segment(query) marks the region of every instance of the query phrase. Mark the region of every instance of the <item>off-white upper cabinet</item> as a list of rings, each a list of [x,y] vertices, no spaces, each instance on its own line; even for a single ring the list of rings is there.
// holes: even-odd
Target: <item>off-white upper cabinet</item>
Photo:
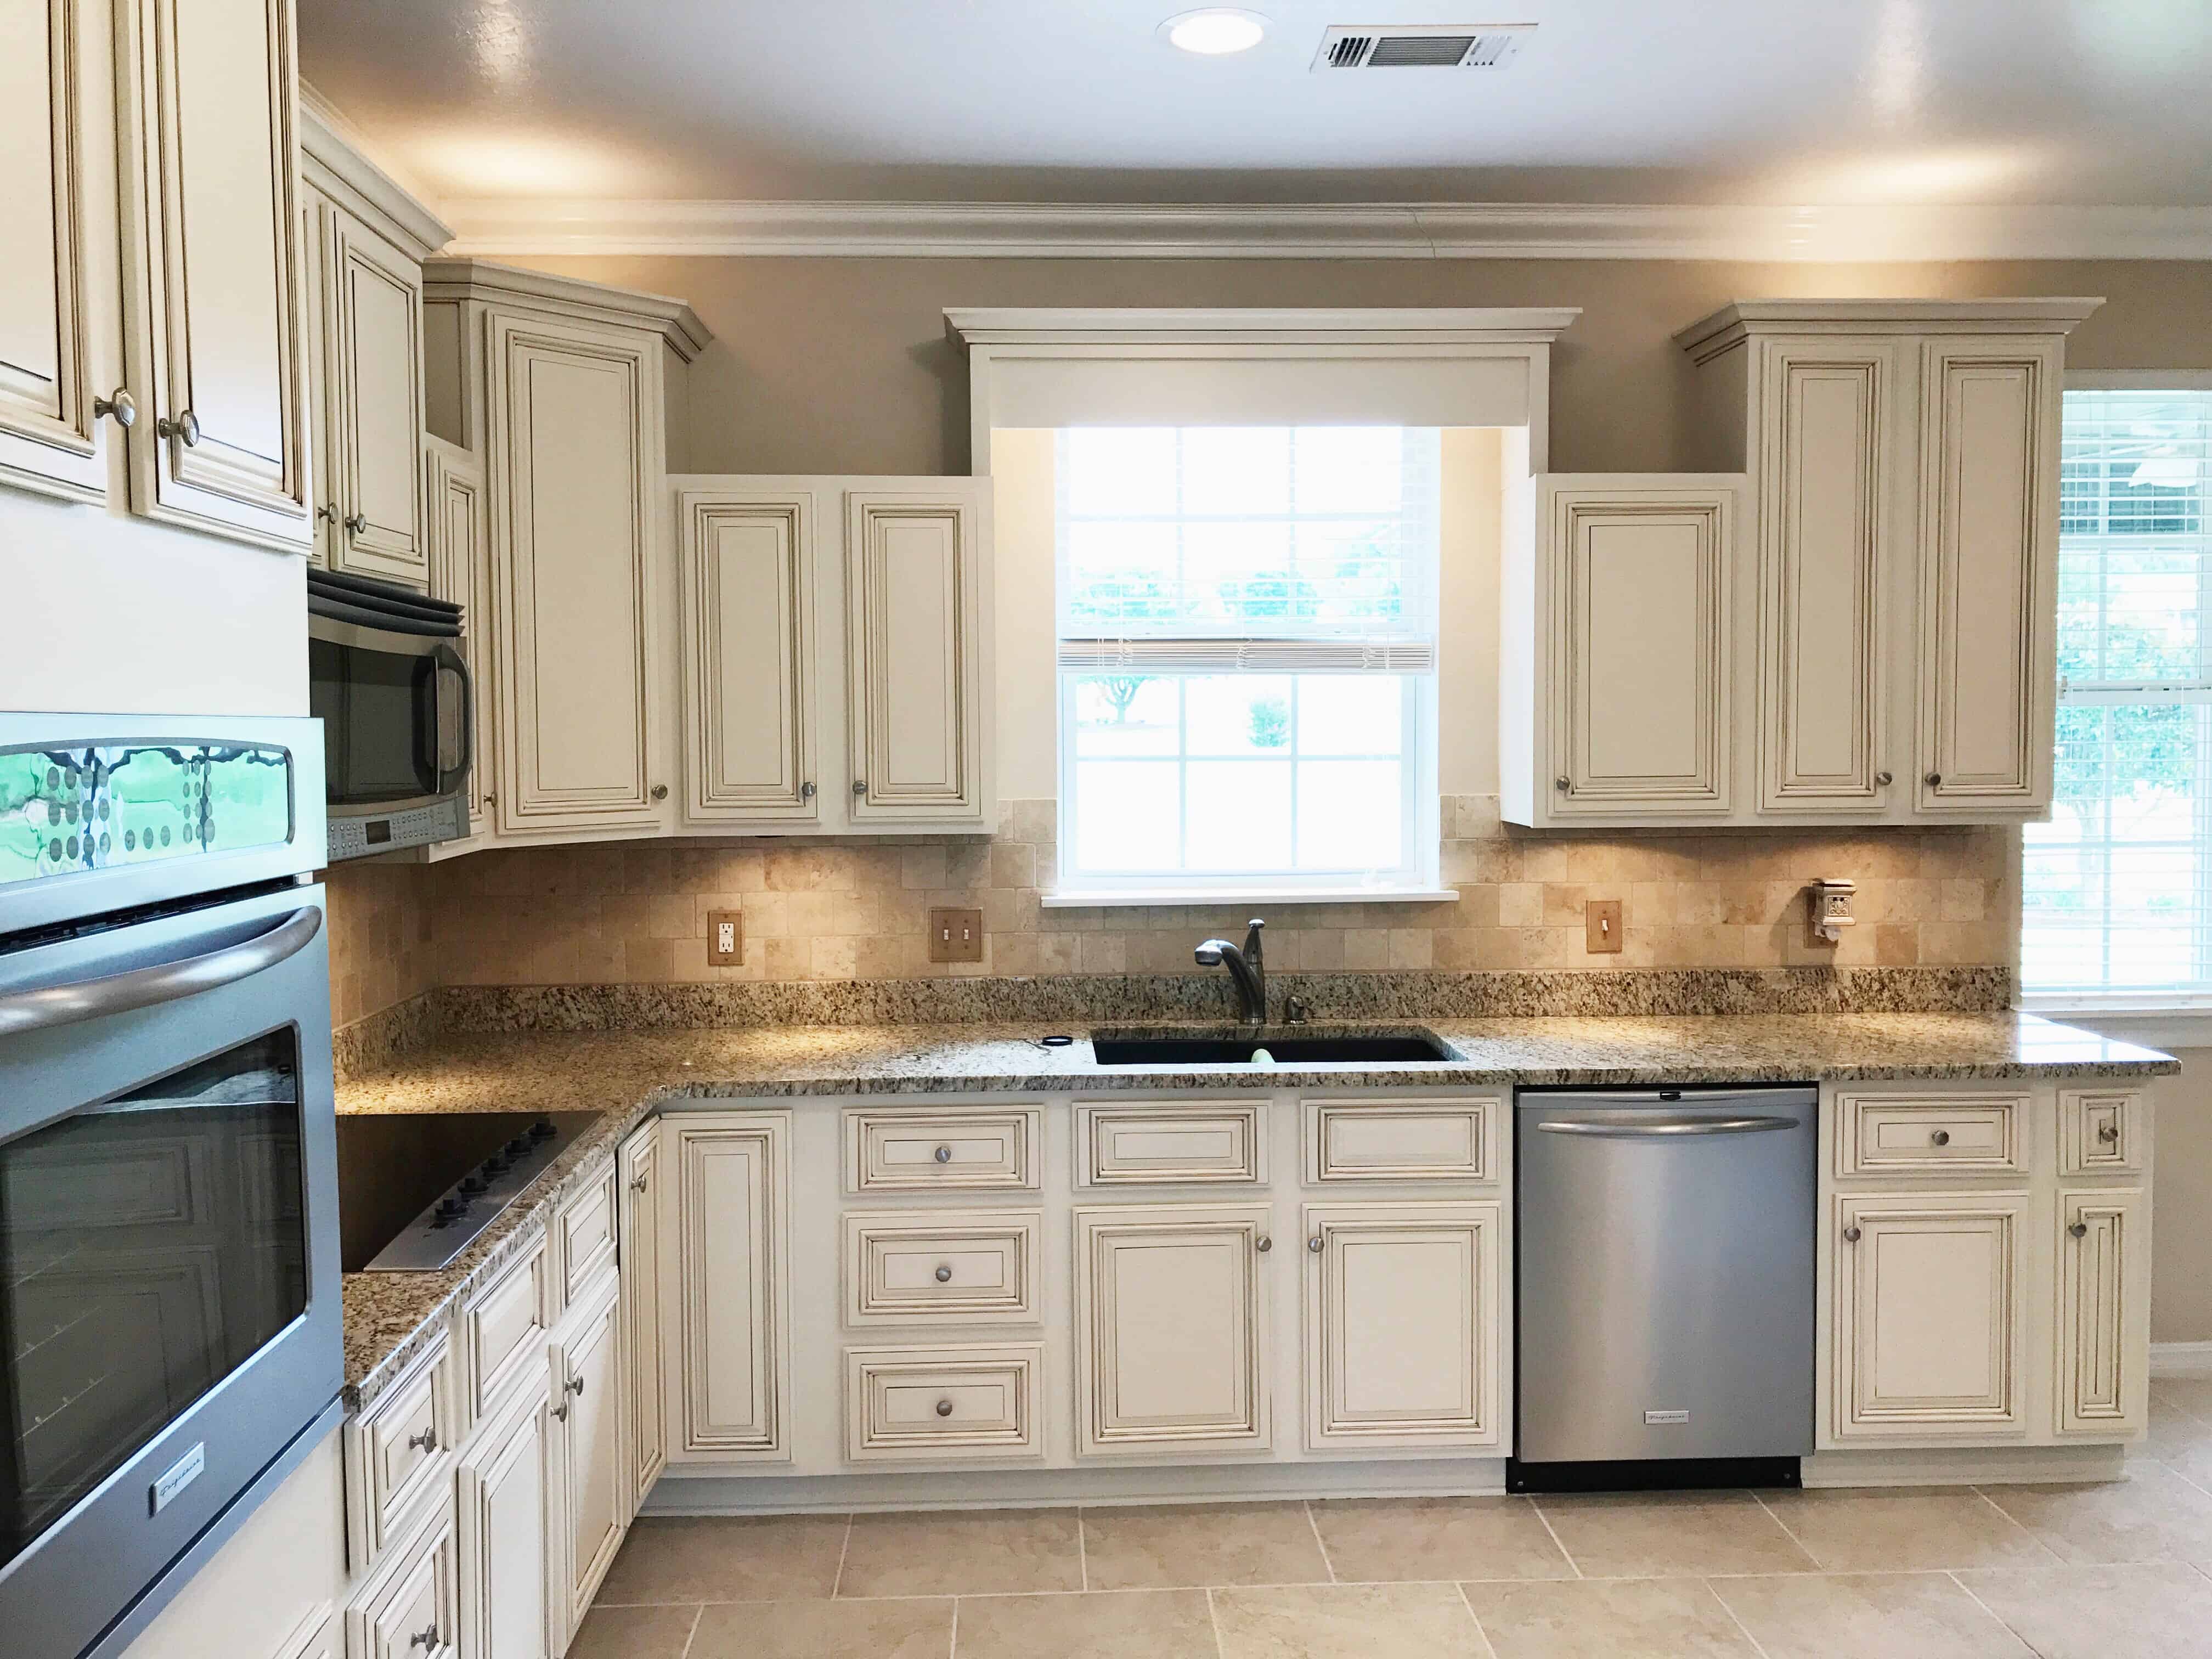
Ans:
[[[493,607],[484,472],[478,459],[443,440],[425,435],[422,465],[426,515],[425,546],[431,590],[462,607],[461,635],[455,646],[471,672],[473,762],[468,772],[467,836],[459,842],[429,849],[434,859],[447,850],[472,850],[489,828],[495,793],[488,781],[495,771],[494,732],[496,687],[492,668]]]
[[[981,479],[690,477],[675,480],[683,623],[685,816],[691,829],[739,825],[761,833],[988,829],[993,810],[988,748],[988,495]]]
[[[2019,821],[2049,808],[2054,702],[2058,440],[2063,337],[2099,301],[2054,299],[1972,301],[1740,301],[1676,335],[1697,366],[1696,440],[1707,463],[1747,471],[1740,625],[1743,788],[1737,822]]]
[[[422,586],[429,584],[429,515],[420,458],[424,428],[422,261],[450,237],[447,228],[350,146],[311,101],[302,108],[303,238],[314,395],[311,403],[316,461],[314,562],[331,569]]]
[[[1501,796],[1505,817],[1531,824],[1694,821],[1724,818],[1732,808],[1735,739],[1731,678],[1738,475],[1551,475],[1529,479],[1511,491],[1503,609]]]
[[[575,839],[664,832],[674,818],[661,674],[671,609],[661,500],[665,476],[666,375],[702,349],[708,337],[682,302],[465,260],[430,260],[424,269],[432,431],[483,459],[488,497],[494,645],[490,676],[497,715],[490,817],[498,837]]]
[[[289,0],[20,0],[0,20],[0,134],[8,160],[0,205],[10,240],[0,262],[0,482],[88,501],[122,499],[134,513],[281,550],[304,550],[312,535],[301,297],[294,27]],[[126,434],[119,473],[108,453],[117,430]]]

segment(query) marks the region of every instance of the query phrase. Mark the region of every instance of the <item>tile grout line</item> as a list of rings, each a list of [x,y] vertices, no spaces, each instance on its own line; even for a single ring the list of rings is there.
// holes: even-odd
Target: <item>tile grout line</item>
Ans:
[[[1730,1622],[1742,1635],[1759,1659],[1771,1659],[1764,1646],[1749,1630],[1734,1607],[1719,1591],[1710,1577],[1702,1577],[1697,1581],[1722,1608]]]
[[[2040,1655],[2042,1650],[2031,1643],[2025,1635],[2013,1626],[1979,1596],[1978,1593],[1960,1576],[1961,1570],[1952,1570],[1945,1574],[1978,1607],[2002,1628],[2010,1634],[2030,1653]]]
[[[1565,1545],[1540,1503],[1532,1498],[1528,1501],[1533,1510],[1564,1559],[1567,1560],[1576,1579],[1580,1580],[1589,1576],[1584,1573],[1578,1562]]]
[[[1484,1652],[1492,1659],[1498,1659],[1497,1650],[1473,1605],[1468,1592],[1466,1581],[1455,1582],[1457,1592],[1474,1626]]]
[[[695,1608],[694,1618],[687,1632],[685,1641],[678,1659],[688,1659],[690,1650],[696,1640],[697,1631],[703,1621],[704,1602]]]
[[[1796,1534],[1778,1510],[1766,1502],[1761,1492],[1757,1488],[1746,1488],[1750,1497],[1777,1526],[1789,1540],[1811,1565],[1813,1572],[1825,1573],[1830,1571],[1812,1552],[1802,1538]],[[1715,1575],[1706,1574],[1708,1580]],[[1725,1575],[1737,1577],[1753,1575]]]
[[[1215,1659],[1224,1659],[1225,1650],[1219,1629],[1215,1588],[1208,1586],[1204,1590],[1208,1611],[1209,1625],[1215,1645]]]
[[[845,1528],[841,1538],[840,1553],[830,1594],[830,1601],[839,1599],[842,1585],[842,1577],[849,1548],[849,1545],[854,1526],[854,1515],[848,1513]]]
[[[2025,1534],[2046,1553],[2053,1564],[2069,1565],[2040,1534],[2032,1530],[2022,1522],[1997,1503],[1986,1489],[1978,1485],[1969,1488],[2005,1521]],[[1975,1569],[1958,1569],[1963,1571]]]
[[[957,1659],[958,1645],[958,1629],[961,1597],[957,1595],[952,1598],[951,1614],[948,1636],[947,1659]]]
[[[1087,1523],[1083,1508],[1079,1504],[1075,1511],[1078,1526],[1079,1564],[1080,1585],[1083,1591],[1088,1592],[1087,1541]]]
[[[1333,1562],[1319,1529],[1317,1520],[1314,1513],[1312,1499],[1302,1500],[1302,1505],[1328,1577],[1328,1582],[1333,1584],[1342,1582],[1338,1577]]]

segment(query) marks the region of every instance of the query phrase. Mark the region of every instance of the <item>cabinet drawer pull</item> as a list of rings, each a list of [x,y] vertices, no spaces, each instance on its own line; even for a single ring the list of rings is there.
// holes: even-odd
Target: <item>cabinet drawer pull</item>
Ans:
[[[2120,1129],[2116,1122],[2108,1121],[2100,1125],[2097,1130],[2097,1137],[2100,1141],[2108,1145],[2116,1144],[2120,1137]]]
[[[1936,787],[1941,785],[1942,781],[1942,775],[1936,771],[1930,771],[1925,775],[1924,782],[1930,787]]]
[[[580,1376],[568,1381],[566,1386],[566,1391],[579,1397],[582,1395],[585,1390],[585,1381]]]
[[[940,1264],[934,1271],[934,1276],[938,1283],[949,1283],[953,1276],[953,1271],[950,1264]]]
[[[629,1183],[630,1190],[641,1194],[647,1191],[648,1187],[648,1176],[641,1172],[633,1176]]]
[[[435,1451],[439,1446],[435,1428],[432,1427],[424,1431],[419,1434],[409,1437],[406,1442],[406,1449],[411,1450],[419,1449],[428,1451]]]
[[[1272,1237],[1267,1235],[1260,1235],[1255,1241],[1255,1249],[1262,1255],[1272,1250]]]
[[[1860,1241],[1863,1236],[1861,1229],[1856,1223],[1844,1227],[1842,1236],[1847,1243],[1855,1243]]]
[[[2088,1231],[2086,1222],[2078,1219],[2069,1225],[2068,1233],[2076,1240],[2085,1237]]]
[[[1309,1239],[1307,1247],[1310,1253],[1320,1254],[1325,1250],[1324,1239],[1318,1235]]]
[[[364,533],[368,525],[365,514],[356,511],[354,514],[349,515],[341,521],[349,535],[357,537]]]
[[[434,1624],[410,1636],[409,1643],[410,1651],[417,1647],[434,1650],[439,1644],[439,1633]]]
[[[1932,1144],[1939,1147],[1948,1146],[1951,1140],[1950,1133],[1946,1129],[1939,1128],[1932,1132],[1930,1138]]]
[[[656,802],[662,801],[667,799],[669,793],[668,786],[664,783],[653,785],[649,792],[651,799]]]
[[[188,409],[173,419],[164,416],[156,421],[156,434],[162,439],[178,439],[187,447],[197,447],[202,434],[201,426],[193,412]]]
[[[135,401],[125,387],[118,387],[111,396],[104,398],[95,398],[92,407],[94,418],[112,417],[119,428],[128,429],[135,424],[137,414]]]
[[[935,1413],[941,1418],[948,1418],[952,1414],[954,1408],[953,1401],[950,1398],[939,1400],[935,1407]]]
[[[1887,787],[1893,783],[1893,774],[1888,770],[1885,769],[1877,772],[1874,779],[1879,787]]]
[[[565,1423],[569,1417],[571,1409],[569,1403],[564,1399],[562,1403],[552,1408],[550,1415],[556,1419]]]
[[[949,1164],[952,1157],[952,1148],[948,1145],[939,1145],[935,1148],[933,1155],[935,1162],[940,1164]]]

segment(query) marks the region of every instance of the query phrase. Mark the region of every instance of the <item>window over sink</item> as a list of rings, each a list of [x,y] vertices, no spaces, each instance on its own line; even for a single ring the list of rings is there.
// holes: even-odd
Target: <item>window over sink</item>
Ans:
[[[1056,434],[1054,511],[1060,743],[1060,887],[1089,894],[1352,896],[1433,890],[1437,884],[1436,692],[1440,429],[1389,426],[1064,427]]]

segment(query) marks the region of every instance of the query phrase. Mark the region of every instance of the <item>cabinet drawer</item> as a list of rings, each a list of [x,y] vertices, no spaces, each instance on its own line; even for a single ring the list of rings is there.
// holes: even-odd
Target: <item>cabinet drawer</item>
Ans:
[[[454,1506],[450,1494],[346,1611],[348,1659],[449,1659],[455,1653],[458,1618],[458,1562]]]
[[[351,1426],[354,1470],[360,1484],[348,1492],[349,1503],[356,1510],[352,1534],[366,1560],[380,1555],[425,1493],[442,1481],[461,1436],[456,1422],[451,1345],[441,1331],[428,1352]]]
[[[1029,1322],[1035,1320],[1035,1276],[1040,1212],[911,1214],[855,1214],[846,1217],[847,1317],[849,1323],[860,1326],[925,1318],[956,1322]]]
[[[1846,1177],[1869,1173],[1966,1173],[2016,1174],[2027,1171],[2023,1135],[2030,1100],[2027,1094],[1930,1094],[1838,1095],[1838,1176]]]
[[[512,1385],[542,1364],[547,1327],[546,1242],[541,1236],[490,1285],[467,1302],[460,1319],[467,1394],[475,1416],[480,1420]]]
[[[2132,1174],[2142,1171],[2149,1130],[2145,1100],[2136,1091],[2061,1090],[2058,1094],[2059,1168],[2063,1175]]]
[[[562,1206],[553,1229],[559,1251],[561,1305],[564,1309],[580,1298],[598,1273],[614,1261],[617,1251],[617,1169],[611,1158],[599,1176]]]
[[[847,1352],[847,1456],[849,1461],[1026,1457],[1041,1455],[1043,1448],[1036,1416],[1043,1349],[1035,1345],[1002,1347],[857,1349]]]
[[[1006,1109],[915,1112],[857,1109],[846,1112],[847,1191],[854,1193],[984,1188],[1035,1189],[1038,1184],[1037,1152],[1041,1114],[1036,1106]]]
[[[1076,1108],[1076,1180],[1079,1186],[1218,1184],[1256,1184],[1264,1176],[1264,1103],[1255,1102],[1133,1106],[1083,1104]]]
[[[1305,1102],[1305,1176],[1310,1182],[1451,1179],[1482,1182],[1498,1178],[1492,1136],[1499,1109],[1496,1100],[1359,1102]]]

